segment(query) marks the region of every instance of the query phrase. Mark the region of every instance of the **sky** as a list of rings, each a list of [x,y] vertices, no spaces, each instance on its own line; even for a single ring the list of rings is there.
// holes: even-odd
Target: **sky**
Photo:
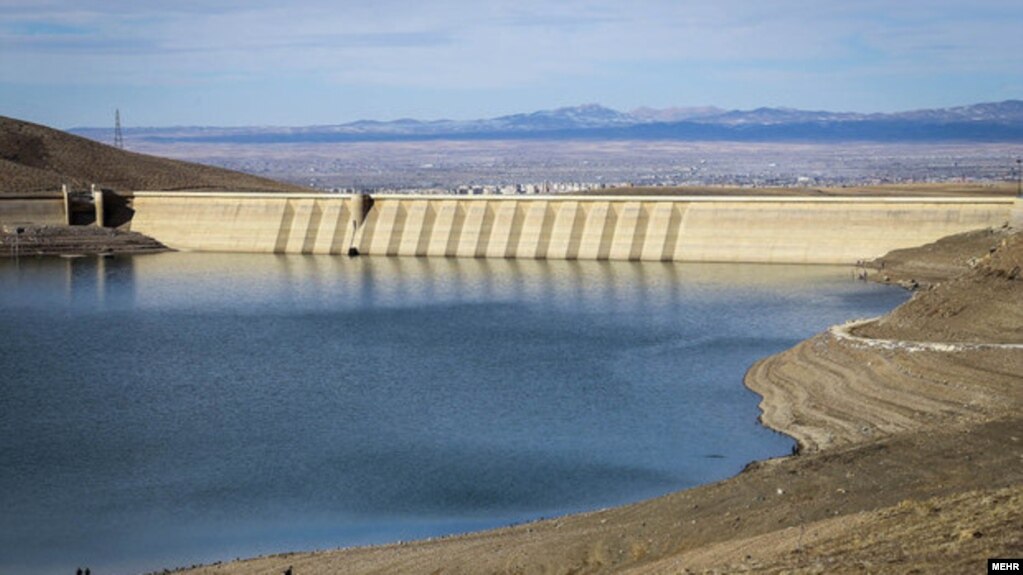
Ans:
[[[601,1],[373,0],[0,0],[0,114],[62,128],[111,125],[117,108],[126,127],[189,125],[230,126],[257,125],[298,126],[341,123],[363,119],[474,119],[596,102],[619,110],[714,105],[732,110],[774,106],[833,111],[887,112],[1023,98],[1023,3],[1018,0],[615,0]]]

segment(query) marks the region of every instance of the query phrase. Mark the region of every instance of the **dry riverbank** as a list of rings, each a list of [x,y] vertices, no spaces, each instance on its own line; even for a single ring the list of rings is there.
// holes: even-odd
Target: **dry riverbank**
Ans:
[[[752,366],[745,383],[763,396],[764,424],[796,437],[802,448],[798,456],[754,464],[735,478],[629,506],[475,534],[400,545],[275,556],[194,569],[194,573],[280,573],[291,565],[296,575],[336,573],[520,573],[851,572],[983,572],[986,558],[1023,556],[1023,392],[1023,350],[1016,346],[913,346],[900,343],[901,336],[918,335],[917,324],[955,338],[973,316],[982,324],[1001,313],[1006,319],[972,331],[972,342],[1006,343],[1023,320],[1023,279],[1012,271],[1023,252],[1021,237],[1005,235],[994,252],[970,255],[965,276],[918,294],[888,317],[899,321],[858,328],[854,337],[833,329]],[[875,345],[857,338],[876,333],[896,341]],[[958,312],[944,317],[932,310],[955,304]],[[900,266],[892,262],[886,266],[890,274]]]
[[[946,237],[927,245],[905,249],[893,250],[884,256],[865,263],[864,267],[869,279],[881,283],[915,283],[921,287],[927,287],[941,281],[950,280],[968,271],[984,256],[994,251],[1014,231],[1007,227],[995,229],[982,229]]]
[[[955,236],[923,248],[928,254],[945,246],[948,252],[955,255],[955,264],[967,271],[955,277],[932,286],[879,321],[856,330],[857,334],[875,338],[944,342],[1023,343],[1023,296],[1020,291],[1023,275],[1023,233],[1010,234],[1006,229]],[[902,276],[916,272],[919,264],[912,266],[896,266],[895,272]],[[970,252],[990,255],[970,256]]]

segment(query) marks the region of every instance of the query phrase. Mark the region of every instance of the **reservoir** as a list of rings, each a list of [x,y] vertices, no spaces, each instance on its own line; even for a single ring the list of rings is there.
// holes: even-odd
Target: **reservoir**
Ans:
[[[89,566],[93,573],[133,573],[279,552],[388,542],[470,531],[626,503],[729,477],[753,460],[788,454],[793,441],[758,425],[758,397],[741,385],[750,364],[844,320],[882,314],[907,299],[903,291],[854,281],[849,267],[593,261],[168,253],[108,258],[32,258],[0,263],[0,573],[66,573]]]

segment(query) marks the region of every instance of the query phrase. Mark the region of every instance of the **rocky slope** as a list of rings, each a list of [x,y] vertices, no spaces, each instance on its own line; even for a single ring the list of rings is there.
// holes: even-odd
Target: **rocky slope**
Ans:
[[[964,342],[1023,343],[1023,239],[1023,233],[1010,234],[1005,230],[998,232],[978,232],[976,236],[964,236],[961,243],[978,248],[997,242],[986,255],[965,257],[971,252],[957,249],[956,266],[964,259],[969,271],[953,279],[930,287],[918,293],[913,299],[878,321],[857,329],[857,335],[878,338],[955,343]],[[937,243],[920,250],[925,253],[942,248]],[[904,268],[898,272],[905,274]]]
[[[0,199],[4,194],[46,191],[59,191],[62,184],[69,184],[75,189],[84,190],[94,183],[114,191],[209,189],[261,192],[286,192],[309,191],[299,187],[228,170],[129,152],[43,126],[0,116]]]
[[[121,254],[155,253],[169,250],[166,246],[147,236],[131,231],[90,226],[3,226],[0,230],[0,257],[22,257],[52,255]]]

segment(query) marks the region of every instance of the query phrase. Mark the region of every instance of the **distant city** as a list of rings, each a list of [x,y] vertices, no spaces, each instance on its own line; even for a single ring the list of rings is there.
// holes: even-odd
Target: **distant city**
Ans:
[[[238,144],[130,144],[128,149],[228,168],[321,190],[340,192],[494,194],[567,193],[627,186],[828,187],[860,185],[924,183],[965,183],[1017,181],[1017,158],[1023,155],[1023,144],[933,143],[839,143],[817,144],[713,142],[588,141],[494,141],[448,142],[435,141],[334,144],[248,145]]]

